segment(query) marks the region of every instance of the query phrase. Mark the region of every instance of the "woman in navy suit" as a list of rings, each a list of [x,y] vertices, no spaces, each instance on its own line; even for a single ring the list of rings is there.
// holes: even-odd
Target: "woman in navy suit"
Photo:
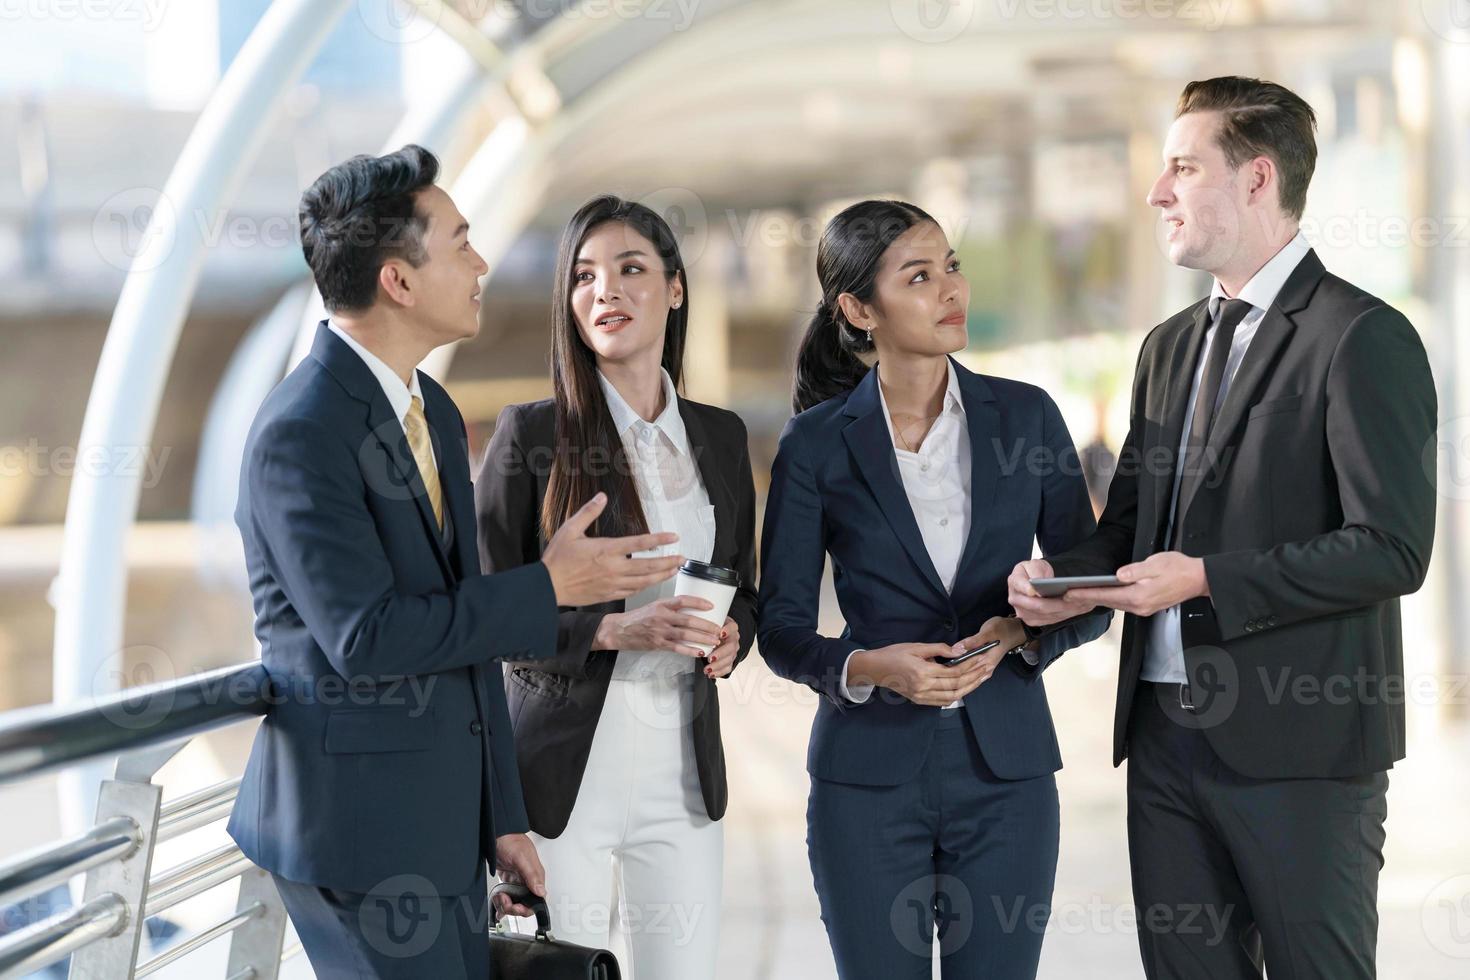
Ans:
[[[929,978],[936,932],[944,977],[1021,979],[1035,975],[1055,877],[1059,819],[1054,773],[1062,766],[1040,673],[1064,651],[1101,636],[1112,618],[1105,609],[1067,622],[1042,637],[1028,633],[1007,607],[1007,575],[1040,542],[1044,554],[1066,550],[1092,533],[1094,520],[1077,453],[1054,402],[1034,385],[971,373],[948,356],[966,346],[967,282],[942,230],[925,211],[900,201],[865,201],[843,211],[826,226],[816,260],[823,297],[800,348],[792,418],[779,440],[763,529],[758,625],[759,649],[775,672],[822,693],[809,744],[808,850],[823,917],[841,978]],[[816,631],[823,563],[829,555],[846,628],[838,638]],[[951,666],[940,662],[993,641],[995,649]],[[858,355],[876,352],[871,370]]]

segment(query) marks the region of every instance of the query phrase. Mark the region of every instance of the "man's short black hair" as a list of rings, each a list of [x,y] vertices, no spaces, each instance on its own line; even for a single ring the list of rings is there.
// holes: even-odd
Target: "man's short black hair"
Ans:
[[[415,206],[416,194],[436,182],[440,161],[427,149],[411,144],[385,156],[358,155],[324,172],[302,195],[299,210],[299,226],[303,252],[327,310],[364,310],[376,300],[378,275],[385,260],[400,257],[416,267],[427,259],[423,241],[428,221]]]

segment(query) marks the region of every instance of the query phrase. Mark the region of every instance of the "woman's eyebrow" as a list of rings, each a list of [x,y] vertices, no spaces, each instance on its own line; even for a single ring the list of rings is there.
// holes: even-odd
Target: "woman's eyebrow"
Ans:
[[[646,254],[640,250],[629,250],[618,254],[614,259],[619,260],[631,257],[646,257]],[[592,259],[585,257],[579,257],[574,264],[586,264],[592,262]]]
[[[916,258],[908,261],[899,266],[896,271],[901,271],[912,266],[929,264],[930,260],[926,258]],[[946,253],[946,259],[952,256],[956,253],[952,248]]]

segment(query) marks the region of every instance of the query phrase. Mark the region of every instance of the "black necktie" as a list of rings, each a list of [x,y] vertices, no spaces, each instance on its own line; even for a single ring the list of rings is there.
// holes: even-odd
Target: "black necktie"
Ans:
[[[1191,425],[1180,462],[1183,471],[1176,508],[1171,547],[1177,547],[1186,511],[1207,468],[1204,452],[1213,425],[1217,402],[1237,327],[1253,307],[1249,302],[1239,299],[1230,299],[1223,303],[1219,312],[1219,320],[1196,399]]]

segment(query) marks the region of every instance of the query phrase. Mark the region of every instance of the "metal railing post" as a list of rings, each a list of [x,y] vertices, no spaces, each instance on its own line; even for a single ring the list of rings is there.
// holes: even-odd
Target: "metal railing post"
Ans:
[[[257,980],[276,980],[280,966],[287,921],[284,905],[269,873],[259,868],[254,868],[241,875],[237,911],[242,912],[258,904],[265,910],[234,931],[225,977],[248,975]]]
[[[136,849],[124,858],[92,869],[86,876],[84,903],[111,893],[125,902],[126,916],[119,930],[76,951],[71,957],[70,980],[116,980],[133,976],[144,926],[143,909],[151,871],[162,800],[162,789],[151,781],[158,769],[184,746],[188,740],[158,746],[118,760],[115,778],[104,782],[98,795],[97,824],[121,816],[132,820],[139,829],[140,841]]]

